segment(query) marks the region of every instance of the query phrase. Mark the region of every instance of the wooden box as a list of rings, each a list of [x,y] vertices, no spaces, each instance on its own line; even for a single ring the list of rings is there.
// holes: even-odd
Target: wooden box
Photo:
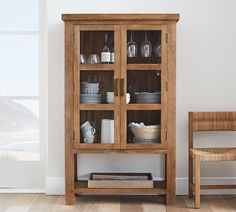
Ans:
[[[90,178],[88,181],[88,188],[153,188],[153,181],[152,174],[150,173],[92,173],[90,174]]]

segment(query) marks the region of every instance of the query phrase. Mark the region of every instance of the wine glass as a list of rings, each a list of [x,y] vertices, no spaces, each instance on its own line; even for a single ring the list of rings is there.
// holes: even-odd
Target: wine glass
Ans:
[[[130,36],[130,40],[127,44],[127,56],[130,58],[136,57],[137,55],[137,44],[133,41],[132,36],[132,32],[131,30]]]
[[[154,53],[154,56],[157,58],[161,58],[161,53],[162,49],[161,44],[161,37],[160,35],[157,42],[154,46],[154,51],[153,49]]]
[[[161,52],[162,48],[160,43],[156,43],[154,46],[154,53],[155,57],[160,58],[161,58]]]
[[[152,44],[148,41],[147,36],[147,31],[145,31],[145,40],[142,42],[141,47],[141,51],[142,57],[149,58],[147,57],[151,57],[152,53]]]

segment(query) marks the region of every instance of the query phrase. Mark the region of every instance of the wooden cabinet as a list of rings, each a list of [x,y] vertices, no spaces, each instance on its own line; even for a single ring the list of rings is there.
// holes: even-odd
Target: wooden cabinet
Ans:
[[[175,123],[175,105],[176,52],[176,23],[179,18],[179,14],[141,14],[137,15],[119,14],[98,14],[94,15],[70,14],[63,14],[62,18],[65,23],[65,172],[66,204],[74,204],[76,194],[159,194],[166,195],[166,203],[170,204],[175,201],[175,136],[176,132]],[[87,181],[81,181],[77,179],[77,154],[84,153],[113,153],[135,154],[163,154],[165,158],[165,181],[154,181],[154,188],[150,189],[94,189],[88,188]],[[142,122],[146,125],[160,125],[160,136],[158,140],[138,140],[133,134],[128,126],[132,122],[138,123]],[[105,35],[107,35],[110,48],[114,48],[114,64],[89,63],[88,56],[94,54],[101,55]],[[84,81],[99,83],[100,100],[93,102],[81,99],[82,90],[81,86]],[[80,131],[80,126],[87,121],[92,121],[96,130],[94,142],[89,144],[84,141]],[[102,130],[101,123],[103,119],[114,120],[113,141],[105,144],[101,138]],[[159,99],[141,100],[137,98],[137,92],[159,93]],[[127,44],[131,41],[135,43],[137,51],[135,57],[127,57]],[[110,104],[106,101],[106,92],[114,92],[114,103]],[[81,53],[87,57],[87,63],[81,64],[80,57]],[[126,93],[131,94],[130,103],[126,103]],[[131,51],[135,50],[132,45]],[[148,52],[152,55],[147,57]]]

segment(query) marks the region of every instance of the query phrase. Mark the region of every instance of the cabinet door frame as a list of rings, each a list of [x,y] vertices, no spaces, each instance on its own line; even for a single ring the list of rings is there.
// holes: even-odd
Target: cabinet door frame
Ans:
[[[128,70],[127,61],[127,31],[129,30],[138,31],[153,30],[153,31],[157,30],[162,32],[162,53],[161,74],[161,107],[160,105],[155,108],[155,106],[150,107],[150,110],[161,110],[161,144],[133,144],[127,143],[127,132],[128,128],[127,123],[127,112],[128,110],[126,102],[126,97],[121,95],[121,127],[121,143],[121,149],[167,149],[167,81],[168,61],[167,54],[168,56],[167,38],[167,34],[168,30],[167,25],[122,25],[121,28],[121,79],[124,79],[124,90],[127,91],[127,74]],[[140,48],[140,46],[137,47]],[[148,110],[148,105],[147,108]]]
[[[80,73],[81,69],[80,64],[80,31],[114,31],[114,51],[115,55],[114,68],[114,92],[115,90],[115,80],[119,81],[120,75],[120,25],[74,25],[74,149],[85,149],[89,150],[104,149],[112,150],[113,149],[120,149],[120,112],[119,114],[120,106],[120,100],[119,95],[115,97],[114,108],[110,111],[114,111],[114,144],[105,144],[97,143],[89,144],[81,143],[80,132],[80,113],[81,109],[80,98]],[[103,107],[99,107],[92,110],[102,110],[103,112]],[[119,90],[119,86],[117,89]],[[91,110],[91,106],[90,109],[87,110]]]

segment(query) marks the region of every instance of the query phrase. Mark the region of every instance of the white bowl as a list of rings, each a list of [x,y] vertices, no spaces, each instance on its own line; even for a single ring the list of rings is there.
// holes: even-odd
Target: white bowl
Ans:
[[[99,92],[99,88],[93,87],[83,87],[81,88],[82,94],[97,94]]]

